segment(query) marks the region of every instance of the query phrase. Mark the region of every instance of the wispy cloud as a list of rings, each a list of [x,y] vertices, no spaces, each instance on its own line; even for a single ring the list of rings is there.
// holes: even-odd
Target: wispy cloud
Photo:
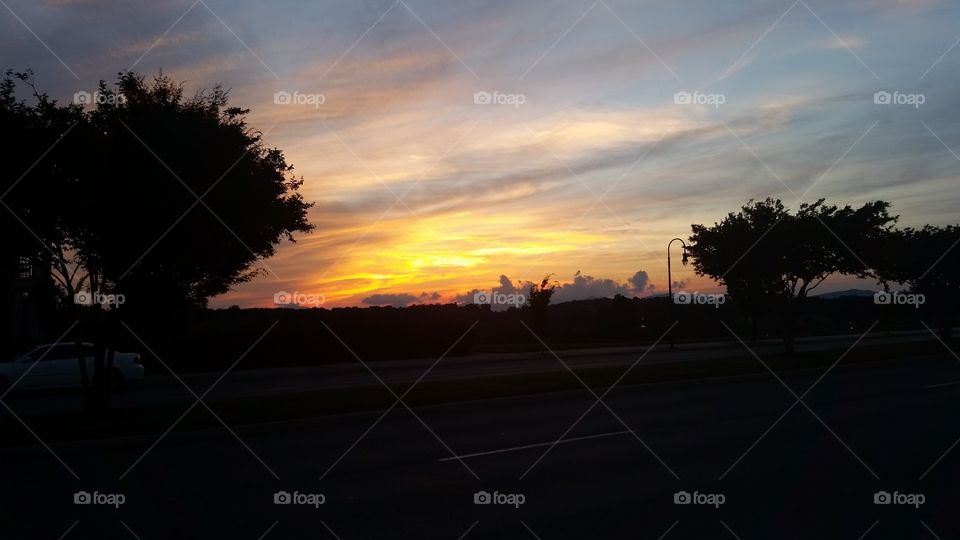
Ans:
[[[281,148],[306,181],[301,191],[317,205],[309,212],[317,231],[281,248],[268,264],[288,281],[257,279],[214,301],[214,305],[269,305],[278,288],[323,293],[329,305],[368,305],[376,295],[412,295],[418,303],[424,290],[447,299],[496,283],[502,274],[524,283],[550,273],[567,276],[564,296],[637,289],[641,267],[647,283],[666,283],[663,248],[670,238],[687,235],[691,223],[711,222],[753,197],[792,197],[772,172],[798,194],[818,182],[809,195],[853,203],[870,198],[889,198],[905,223],[951,220],[955,205],[956,162],[917,120],[922,119],[960,152],[952,75],[960,65],[960,47],[945,55],[956,39],[949,2],[933,0],[864,0],[807,3],[836,34],[799,6],[772,27],[788,6],[774,2],[696,0],[682,5],[607,1],[617,15],[595,8],[558,40],[586,9],[580,2],[537,3],[514,0],[447,2],[407,1],[423,22],[389,0],[322,4],[211,0],[206,2],[223,23],[205,9],[194,9],[172,27],[194,2],[153,3],[89,0],[8,1],[11,8],[83,79],[78,83],[14,18],[1,18],[0,43],[10,68],[35,68],[42,89],[63,100],[114,75],[149,50],[136,67],[149,76],[161,69],[193,90],[223,83],[238,106],[251,108],[250,126],[269,131],[267,144]],[[883,89],[925,93],[926,105],[920,109],[876,106],[871,99],[879,85],[849,51],[881,75]],[[722,107],[675,105],[673,95],[679,90],[724,95]],[[524,96],[522,106],[474,103],[478,91]],[[275,92],[323,95],[321,105],[274,103]],[[702,289],[711,286],[683,267],[675,277]],[[876,121],[878,126],[834,167],[846,148]]]

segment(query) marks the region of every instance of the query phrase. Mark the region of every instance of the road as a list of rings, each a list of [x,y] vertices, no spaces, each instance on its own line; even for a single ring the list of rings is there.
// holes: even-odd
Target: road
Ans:
[[[151,373],[146,380],[135,384],[129,391],[118,392],[112,399],[116,408],[192,404],[196,399],[184,385],[189,385],[198,396],[212,388],[205,400],[211,402],[242,398],[275,395],[378,384],[376,379],[361,362],[320,366],[233,371],[221,380],[222,373],[194,373],[175,376],[165,371]],[[738,342],[713,342],[683,345],[672,351],[662,344],[644,356],[648,348],[638,346],[558,351],[559,356],[574,369],[585,367],[627,367],[643,355],[643,363],[670,362],[719,358],[747,354]],[[564,369],[552,354],[522,353],[518,354],[482,354],[445,358],[432,369],[428,380],[435,381],[548,372]],[[81,396],[77,392],[43,393],[15,393],[6,400],[17,414],[24,417],[54,413],[75,412],[82,410]],[[369,362],[367,366],[388,383],[413,383],[438,359],[424,358],[411,360]],[[796,346],[799,352],[849,348],[861,335],[850,335],[801,338]],[[907,331],[888,334],[869,335],[859,343],[863,346],[918,342],[932,339],[928,331]],[[750,347],[759,354],[778,353],[782,351],[782,343],[772,339]],[[8,413],[0,408],[0,417]]]
[[[814,370],[612,388],[601,406],[587,390],[419,407],[412,412],[400,404],[385,413],[346,414],[316,419],[123,439],[1,450],[5,485],[0,503],[3,538],[143,538],[169,538],[512,539],[625,538],[811,539],[954,538],[960,535],[960,446],[951,449],[960,436],[960,363],[945,352],[943,357],[835,367],[832,371]],[[121,507],[72,504],[75,491],[124,494]],[[323,506],[273,504],[275,492],[324,495]],[[523,505],[475,505],[474,493],[523,494]],[[914,502],[923,496],[920,506],[874,504],[874,493],[882,490]],[[720,506],[674,504],[678,490],[717,502]],[[190,414],[211,414],[200,406]],[[564,434],[568,441],[553,445]]]

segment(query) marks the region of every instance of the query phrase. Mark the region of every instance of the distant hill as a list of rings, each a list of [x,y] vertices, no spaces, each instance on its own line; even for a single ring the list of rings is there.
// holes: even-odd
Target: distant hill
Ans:
[[[846,297],[873,297],[876,291],[859,289],[848,289],[844,290],[826,293],[819,295],[813,295],[817,298],[830,299]]]

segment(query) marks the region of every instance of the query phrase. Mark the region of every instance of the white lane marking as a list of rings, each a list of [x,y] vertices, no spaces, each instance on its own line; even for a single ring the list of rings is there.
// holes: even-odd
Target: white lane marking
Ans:
[[[954,381],[952,382],[942,383],[924,386],[923,388],[926,389],[942,387],[960,384],[960,381]]]
[[[451,461],[460,459],[484,456],[517,451],[548,446],[555,444],[561,444],[614,436],[630,434],[635,432],[629,430],[605,433],[564,439],[558,443],[554,441],[524,445],[500,449],[448,457],[439,459],[440,462]]]

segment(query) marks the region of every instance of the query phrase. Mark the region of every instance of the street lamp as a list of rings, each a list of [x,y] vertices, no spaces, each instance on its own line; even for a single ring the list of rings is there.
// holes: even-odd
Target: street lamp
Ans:
[[[672,294],[672,279],[671,264],[670,247],[675,241],[679,241],[683,247],[682,265],[686,266],[688,262],[688,255],[687,246],[681,238],[673,238],[668,244],[667,254],[668,276],[668,293],[670,305],[669,312],[670,318],[673,319],[673,310],[674,298]],[[675,345],[671,336],[669,341],[671,350],[675,348]]]

